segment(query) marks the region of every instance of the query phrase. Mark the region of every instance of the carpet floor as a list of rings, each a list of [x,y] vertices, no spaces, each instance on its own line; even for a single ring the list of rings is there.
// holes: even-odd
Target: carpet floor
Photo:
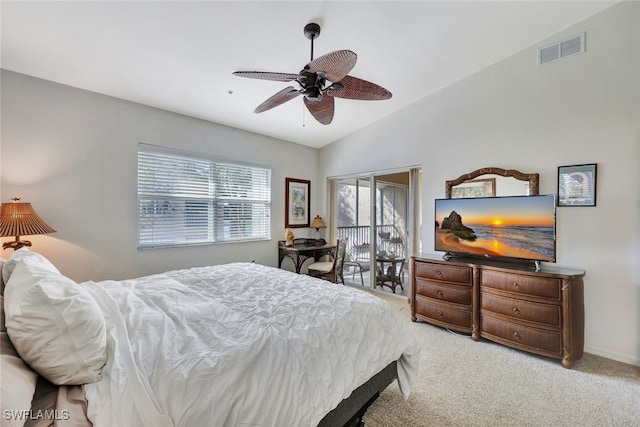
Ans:
[[[410,324],[421,347],[419,371],[408,400],[403,400],[396,382],[392,383],[369,408],[364,419],[366,427],[469,426],[565,426],[569,427],[606,426],[640,426],[640,367],[626,364],[593,355],[586,354],[569,369],[563,368],[559,360],[533,355],[484,340],[476,342],[467,335],[459,334],[422,322],[410,322],[410,305],[403,299],[381,296],[393,305]]]

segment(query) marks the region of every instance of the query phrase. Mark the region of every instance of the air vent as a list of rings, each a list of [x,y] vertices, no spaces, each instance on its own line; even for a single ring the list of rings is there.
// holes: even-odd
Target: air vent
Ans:
[[[538,49],[538,65],[545,64],[563,58],[585,52],[586,45],[585,44],[585,32]]]

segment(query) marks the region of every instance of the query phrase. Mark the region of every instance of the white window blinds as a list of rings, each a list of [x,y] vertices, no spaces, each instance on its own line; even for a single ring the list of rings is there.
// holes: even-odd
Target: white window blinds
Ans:
[[[138,144],[138,247],[142,248],[270,239],[271,185],[271,170],[267,168],[245,165],[144,144]]]

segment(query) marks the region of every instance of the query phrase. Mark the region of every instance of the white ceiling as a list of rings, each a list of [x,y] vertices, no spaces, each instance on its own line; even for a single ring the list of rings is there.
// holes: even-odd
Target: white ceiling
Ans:
[[[293,2],[201,1],[36,2],[3,0],[1,4],[2,36],[1,67],[9,70],[313,147],[321,147],[395,112],[431,94],[598,12],[613,5],[617,1],[387,1],[297,1]],[[322,31],[314,46],[314,57],[339,49],[350,49],[358,55],[358,62],[349,74],[378,84],[390,90],[394,97],[384,101],[360,101],[337,99],[334,122],[324,127],[305,111],[301,97],[263,113],[254,115],[253,109],[264,100],[285,87],[288,83],[241,78],[231,75],[236,69],[298,73],[310,59],[310,41],[303,35],[303,27],[310,22],[321,24]]]

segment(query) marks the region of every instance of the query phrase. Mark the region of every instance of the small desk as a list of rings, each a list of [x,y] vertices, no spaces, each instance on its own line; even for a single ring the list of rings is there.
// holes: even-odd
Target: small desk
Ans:
[[[295,267],[295,271],[299,274],[305,261],[308,259],[312,258],[317,262],[323,255],[330,255],[335,257],[336,245],[327,245],[323,239],[319,240],[313,239],[294,239],[294,246],[285,246],[285,241],[278,241],[278,268],[281,268],[281,264],[285,257],[289,257],[294,263]]]
[[[380,287],[388,286],[395,294],[396,290],[396,287],[399,286],[404,290],[401,278],[402,270],[405,260],[403,257],[385,256],[377,256],[376,260],[378,264],[376,280],[376,286],[382,286]],[[389,264],[386,270],[385,269],[385,264]],[[399,270],[395,267],[400,264]]]

